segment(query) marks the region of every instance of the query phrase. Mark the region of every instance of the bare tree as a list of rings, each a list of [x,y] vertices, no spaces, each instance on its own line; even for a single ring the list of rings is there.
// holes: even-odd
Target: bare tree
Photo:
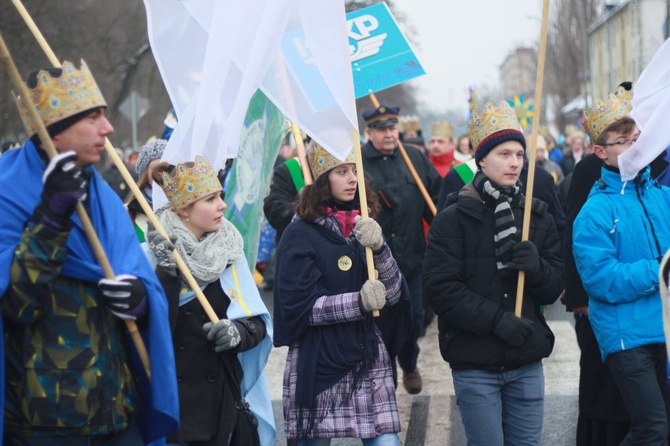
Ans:
[[[108,104],[108,115],[116,130],[110,139],[114,145],[127,147],[130,142],[130,122],[119,113],[119,106],[133,90],[150,100],[152,108],[139,125],[140,142],[162,131],[164,118],[171,105],[148,44],[145,10],[142,0],[117,0],[109,2],[54,0],[47,2],[36,0],[25,0],[24,5],[56,56],[61,61],[68,60],[78,65],[80,59],[84,59],[91,70]],[[51,65],[11,2],[1,2],[0,7],[0,28],[20,72],[24,78],[33,70]],[[15,108],[9,87],[0,93],[0,139],[11,137],[15,139],[22,137],[23,127]],[[0,79],[1,85],[9,85],[5,70],[1,70]]]
[[[555,98],[553,111],[556,118],[558,128],[562,130],[567,123],[561,112],[561,107],[581,94],[586,95],[585,86],[589,78],[588,51],[588,39],[587,30],[596,16],[596,0],[557,0],[553,12],[547,42],[547,52],[545,74],[546,94]]]

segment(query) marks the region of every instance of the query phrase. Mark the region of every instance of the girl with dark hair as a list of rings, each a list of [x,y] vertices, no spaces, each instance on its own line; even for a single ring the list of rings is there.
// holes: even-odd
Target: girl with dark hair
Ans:
[[[352,153],[343,161],[338,160],[315,143],[307,157],[315,178],[314,184],[306,186],[299,195],[295,217],[284,233],[278,248],[275,287],[275,346],[289,346],[284,378],[283,399],[286,437],[300,445],[329,445],[331,438],[349,437],[360,438],[365,445],[398,445],[399,420],[390,358],[405,342],[411,309],[405,282],[383,238],[380,226],[371,218],[361,218],[355,162]],[[378,279],[368,279],[365,246],[372,249]],[[377,215],[380,206],[371,194],[367,198],[371,216]],[[382,310],[381,318],[373,318],[373,310]]]

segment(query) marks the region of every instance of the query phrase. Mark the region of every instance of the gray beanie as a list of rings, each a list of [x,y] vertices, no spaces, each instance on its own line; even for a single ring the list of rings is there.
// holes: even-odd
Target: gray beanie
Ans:
[[[168,141],[163,139],[157,139],[144,145],[137,159],[135,169],[137,173],[138,177],[142,175],[148,165],[152,160],[161,158],[165,150]]]

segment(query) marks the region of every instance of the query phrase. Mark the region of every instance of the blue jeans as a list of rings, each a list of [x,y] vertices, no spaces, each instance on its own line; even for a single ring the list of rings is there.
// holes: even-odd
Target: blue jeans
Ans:
[[[630,431],[621,444],[626,445],[640,444],[649,445],[667,445],[668,427],[669,422],[667,409],[670,405],[670,391],[666,383],[666,352],[664,344],[651,344],[627,350],[621,351],[608,355],[606,360],[630,416]]]
[[[361,439],[363,446],[399,446],[399,441],[397,433],[390,433],[388,434],[384,434],[377,437],[365,439]],[[329,446],[332,439],[300,439],[298,442],[298,446]]]
[[[499,372],[492,372],[477,370],[452,370],[452,374],[456,396],[469,446],[539,445],[542,431],[544,406],[544,376],[541,362],[537,361],[517,369]]]

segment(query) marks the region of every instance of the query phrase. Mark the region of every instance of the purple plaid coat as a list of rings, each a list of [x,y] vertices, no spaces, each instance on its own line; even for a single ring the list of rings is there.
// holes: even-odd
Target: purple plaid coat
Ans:
[[[342,400],[333,405],[332,395],[346,395],[346,390],[351,388],[354,372],[350,372],[328,390],[317,395],[315,412],[324,407],[331,407],[324,419],[317,420],[309,438],[339,438],[344,437],[371,438],[387,433],[400,432],[400,425],[390,359],[378,328],[375,327],[378,340],[379,354],[351,398]],[[325,295],[317,299],[311,313],[310,324],[314,325],[339,323],[362,319],[364,315],[359,304],[359,292],[334,295]],[[286,436],[289,440],[298,438],[297,428],[298,412],[295,399],[297,375],[297,366],[300,353],[300,340],[296,340],[289,348],[284,376],[283,391],[283,404]],[[374,255],[375,266],[379,273],[379,278],[387,288],[387,305],[396,305],[400,299],[402,275],[387,245],[382,250]],[[341,234],[341,230],[334,217],[328,216],[319,219],[315,222]],[[318,247],[319,250],[328,249],[326,241],[323,245]],[[291,243],[302,243],[297,238]]]

